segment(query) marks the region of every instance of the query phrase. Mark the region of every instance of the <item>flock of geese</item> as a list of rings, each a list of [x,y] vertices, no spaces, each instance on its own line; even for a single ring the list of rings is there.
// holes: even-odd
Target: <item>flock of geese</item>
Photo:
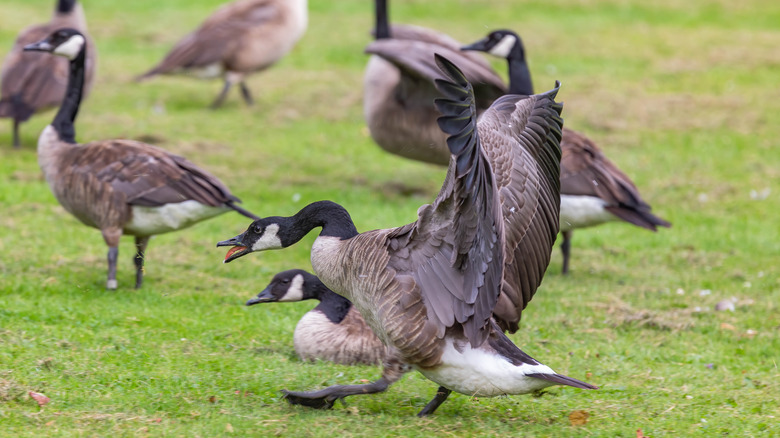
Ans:
[[[653,214],[634,184],[585,135],[563,127],[562,105],[554,101],[559,88],[535,95],[521,37],[509,30],[495,30],[481,40],[466,46],[435,30],[389,23],[387,0],[376,0],[375,38],[364,51],[371,55],[364,76],[364,116],[372,138],[384,150],[407,158],[447,166],[447,174],[436,200],[419,208],[417,221],[394,228],[359,233],[345,208],[331,201],[313,202],[291,216],[258,217],[238,205],[239,201],[218,178],[186,159],[144,142],[116,139],[77,144],[74,125],[81,101],[94,83],[95,46],[87,32],[84,12],[77,0],[58,0],[51,22],[23,30],[2,66],[0,116],[13,119],[13,146],[19,147],[19,125],[37,112],[59,106],[52,123],[45,127],[38,140],[38,160],[46,180],[59,203],[82,223],[100,230],[108,247],[106,288],[115,290],[119,237],[135,236],[136,289],[142,286],[146,248],[151,236],[181,229],[232,209],[254,221],[244,233],[216,245],[230,247],[223,261],[230,262],[252,252],[290,247],[316,228],[321,229],[310,254],[316,276],[301,270],[281,271],[250,304],[317,299],[320,303],[300,320],[293,335],[296,352],[304,360],[327,360],[344,364],[383,364],[382,378],[363,385],[339,385],[312,392],[283,391],[290,403],[325,409],[346,396],[382,392],[413,368],[440,386],[435,396],[418,415],[432,414],[452,391],[477,396],[524,394],[557,384],[592,390],[595,386],[557,373],[519,349],[504,333],[518,331],[521,314],[536,291],[549,264],[555,239],[562,232],[563,272],[568,273],[572,230],[619,219],[652,231],[671,224]],[[293,48],[307,26],[307,0],[239,0],[222,6],[195,31],[181,39],[159,64],[137,78],[141,80],[160,74],[186,73],[207,78],[222,78],[225,85],[211,106],[220,107],[232,86],[237,84],[247,105],[253,102],[244,78],[271,66]],[[507,60],[509,85],[504,82],[477,50]]]

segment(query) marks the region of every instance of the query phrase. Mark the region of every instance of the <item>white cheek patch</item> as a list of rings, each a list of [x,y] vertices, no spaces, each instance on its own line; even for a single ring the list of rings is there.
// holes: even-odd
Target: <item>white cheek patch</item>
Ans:
[[[281,297],[278,301],[281,302],[290,302],[301,301],[303,298],[303,286],[304,280],[302,275],[298,274],[293,279],[285,295]]]
[[[73,35],[64,43],[58,46],[52,53],[66,57],[70,60],[75,59],[78,54],[82,49],[85,43],[84,37],[80,35]]]
[[[517,41],[517,38],[511,35],[505,35],[500,42],[493,47],[489,52],[491,54],[498,57],[504,58],[508,57],[508,56],[515,45]]]
[[[253,244],[252,249],[254,251],[260,251],[268,249],[278,249],[282,248],[282,244],[280,239],[277,234],[279,230],[279,224],[271,224],[266,227],[264,232],[262,236]]]

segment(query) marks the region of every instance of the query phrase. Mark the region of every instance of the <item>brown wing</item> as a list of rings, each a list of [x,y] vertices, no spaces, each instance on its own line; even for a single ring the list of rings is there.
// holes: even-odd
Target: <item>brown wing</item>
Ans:
[[[591,196],[600,198],[607,203],[606,209],[627,222],[655,231],[657,226],[670,227],[670,223],[650,213],[651,207],[642,198],[636,186],[626,175],[604,156],[602,152],[590,139],[579,133],[567,129],[563,131],[563,137],[561,143],[562,150],[561,171],[561,193],[567,195]]]
[[[220,206],[231,201],[238,201],[218,179],[185,159],[144,143],[126,140],[114,140],[91,143],[72,149],[71,156],[64,159],[74,171],[93,174],[99,181],[109,184],[112,190],[123,194],[127,204],[145,206],[160,206],[166,204],[194,200],[209,206]]]
[[[60,25],[46,24],[30,27],[22,31],[18,36],[11,51],[5,58],[0,76],[0,117],[9,117],[21,121],[25,121],[36,112],[60,105],[65,93],[68,77],[69,64],[67,59],[57,56],[52,56],[38,52],[23,52],[23,46],[43,40]],[[85,83],[85,98],[91,88],[96,62],[96,50],[93,42],[84,29],[80,29],[87,39],[88,49],[87,53]],[[75,22],[71,23],[68,17],[58,17],[57,22],[64,23],[70,27],[78,27]]]
[[[426,308],[428,320],[438,329],[437,336],[443,337],[447,328],[460,325],[473,347],[481,345],[487,338],[494,305],[498,298],[503,260],[503,230],[499,203],[490,165],[481,149],[476,127],[476,111],[473,90],[466,77],[451,63],[437,54],[436,61],[449,80],[437,80],[437,86],[446,98],[437,100],[435,105],[443,115],[439,120],[442,130],[449,134],[448,145],[453,156],[447,176],[435,203],[419,208],[417,222],[390,233],[388,244],[394,259],[389,263],[404,275],[412,275]]]
[[[433,44],[447,48],[453,51],[459,52],[463,44],[448,35],[432,29],[418,26],[403,24],[390,24],[392,39],[415,40]],[[503,83],[485,58],[485,57],[476,52],[463,52],[461,55],[476,64],[487,70],[493,71],[493,73],[503,88]]]
[[[478,108],[486,108],[496,99],[506,93],[506,88],[500,77],[489,66],[475,62],[457,48],[453,49],[440,45],[418,40],[389,38],[377,40],[371,43],[366,48],[364,52],[377,55],[398,67],[405,74],[401,75],[402,81],[414,81],[416,88],[423,87],[430,90],[430,95],[438,95],[434,87],[434,80],[444,78],[434,61],[434,54],[439,54],[454,62],[472,85],[477,98],[476,103]],[[403,83],[399,88],[404,92],[410,92],[410,86],[405,87]]]
[[[241,47],[241,37],[246,33],[265,22],[279,18],[282,12],[278,5],[270,0],[244,0],[228,4],[219,9],[213,14],[196,30],[180,40],[158,65],[138,79],[160,74],[168,73],[181,69],[204,67],[221,62]]]
[[[499,192],[505,231],[504,260],[504,271],[500,297],[494,311],[496,320],[501,328],[512,332],[517,331],[521,313],[533,296],[549,264],[551,253],[559,228],[559,165],[561,154],[559,143],[563,121],[559,116],[563,106],[554,102],[558,88],[546,93],[528,97],[508,95],[498,100],[481,116],[479,126],[483,147],[492,164]]]
[[[68,62],[65,58],[47,55],[35,52],[25,52],[21,49],[26,45],[37,42],[48,36],[53,29],[48,25],[41,25],[29,28],[20,33],[11,51],[5,58],[0,79],[1,84],[0,91],[0,117],[12,117],[20,121],[25,121],[36,111],[59,105],[64,97],[68,75]]]

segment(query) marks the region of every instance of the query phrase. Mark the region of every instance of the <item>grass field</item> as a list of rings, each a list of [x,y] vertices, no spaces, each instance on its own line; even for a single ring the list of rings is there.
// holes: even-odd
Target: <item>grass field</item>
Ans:
[[[433,395],[437,386],[412,372],[383,395],[349,399],[328,412],[288,406],[280,397],[279,389],[308,389],[378,378],[379,368],[300,363],[292,349],[292,328],[312,303],[245,307],[241,304],[261,290],[276,271],[310,267],[308,257],[314,234],[287,250],[257,254],[223,266],[224,250],[213,245],[242,231],[249,221],[229,213],[186,230],[151,239],[144,289],[133,290],[132,241],[125,237],[120,250],[118,291],[105,291],[106,248],[98,231],[82,226],[56,203],[40,173],[35,152],[36,137],[55,113],[41,113],[23,126],[21,151],[11,149],[10,121],[0,119],[0,436],[581,436],[634,437],[638,428],[649,437],[712,436],[780,436],[780,222],[780,3],[761,0],[662,0],[654,2],[615,0],[399,0],[391,5],[392,20],[440,29],[467,43],[495,28],[513,28],[523,36],[537,90],[543,91],[560,78],[567,126],[589,134],[637,184],[655,212],[675,225],[655,234],[621,223],[575,232],[571,275],[563,278],[558,248],[543,285],[524,314],[521,331],[511,337],[525,351],[560,372],[601,386],[596,392],[554,386],[540,395],[485,399],[454,394],[431,418],[413,416]],[[234,92],[220,111],[206,110],[222,84],[170,77],[136,85],[131,78],[147,69],[219,4],[219,0],[84,1],[99,54],[98,80],[77,122],[77,139],[140,138],[187,157],[216,174],[258,215],[290,215],[309,202],[329,198],[347,207],[360,231],[400,225],[415,220],[417,207],[433,199],[444,177],[443,169],[400,159],[382,152],[369,138],[362,119],[362,75],[373,10],[370,0],[310,1],[310,28],[295,50],[277,66],[250,79],[257,105],[247,109]],[[48,19],[53,0],[4,0],[0,6],[0,49],[5,53],[22,26]],[[587,425],[573,426],[568,416],[579,409],[589,414]],[[735,311],[714,312],[714,304],[734,297]],[[45,393],[52,401],[40,409],[27,391]]]

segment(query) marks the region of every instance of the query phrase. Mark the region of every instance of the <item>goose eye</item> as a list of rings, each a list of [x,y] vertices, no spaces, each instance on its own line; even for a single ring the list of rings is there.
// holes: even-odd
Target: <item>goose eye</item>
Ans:
[[[282,282],[283,284],[287,284],[291,281],[288,279],[283,279]]]
[[[260,224],[256,225],[255,224],[254,231],[257,234],[261,234],[263,232],[263,228],[262,225],[258,225]]]

